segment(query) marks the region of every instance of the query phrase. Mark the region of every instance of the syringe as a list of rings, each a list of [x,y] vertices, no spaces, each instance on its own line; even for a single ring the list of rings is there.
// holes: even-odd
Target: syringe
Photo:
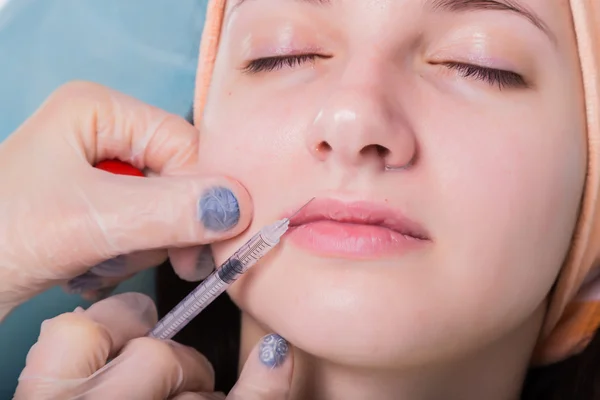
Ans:
[[[251,238],[216,270],[212,273],[164,317],[155,326],[147,336],[165,340],[173,337],[220,295],[234,282],[278,244],[280,239],[289,228],[290,219],[311,202],[313,198],[296,211],[293,215],[266,226]]]

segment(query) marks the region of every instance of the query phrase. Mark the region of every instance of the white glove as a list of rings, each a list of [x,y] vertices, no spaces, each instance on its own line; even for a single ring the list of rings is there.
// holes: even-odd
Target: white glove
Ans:
[[[15,400],[63,400],[83,398],[93,400],[115,399],[142,400],[159,399],[196,400],[225,399],[225,395],[213,393],[214,375],[211,365],[204,357],[193,349],[173,342],[141,337],[157,322],[156,309],[148,297],[134,292],[108,298],[95,304],[85,311],[80,308],[71,313],[66,313],[43,323],[38,341],[30,351],[15,394]],[[289,397],[293,363],[292,350],[284,340],[276,335],[268,335],[252,351],[237,383],[226,399],[241,400],[283,400]],[[112,358],[111,362],[106,365],[106,360]]]
[[[158,265],[166,260],[168,248],[191,247],[191,251],[180,251],[179,258],[188,253],[188,257],[175,263],[176,272],[184,279],[199,280],[197,264],[189,255],[197,256],[199,245],[236,236],[249,225],[253,206],[246,190],[235,181],[222,177],[183,176],[183,169],[193,170],[197,162],[199,136],[197,130],[184,119],[98,85],[87,83],[70,83],[59,89],[22,126],[0,145],[0,320],[15,306],[53,285],[60,284],[84,274],[70,282],[72,291],[83,291],[112,285],[141,269]],[[158,177],[139,177],[115,175],[93,168],[96,163],[107,159],[118,159],[162,176]],[[97,265],[95,274],[85,274],[88,269]]]

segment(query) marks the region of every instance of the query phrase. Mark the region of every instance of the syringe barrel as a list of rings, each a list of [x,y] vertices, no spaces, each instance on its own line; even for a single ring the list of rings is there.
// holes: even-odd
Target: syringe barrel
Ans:
[[[210,275],[191,292],[170,312],[158,322],[149,334],[152,337],[164,340],[171,339],[194,318],[230,286],[221,280],[215,272]]]
[[[261,231],[256,234],[230,257],[217,271],[220,279],[229,284],[233,283],[238,277],[244,273],[255,264],[279,242],[270,239]]]
[[[238,250],[186,297],[170,312],[158,322],[148,335],[152,337],[165,340],[172,338],[184,327],[232,284],[236,280],[274,247],[279,242],[279,238],[287,228],[287,222],[284,227],[277,226],[274,232],[273,225],[269,226],[269,230],[265,232],[261,231],[256,234]]]

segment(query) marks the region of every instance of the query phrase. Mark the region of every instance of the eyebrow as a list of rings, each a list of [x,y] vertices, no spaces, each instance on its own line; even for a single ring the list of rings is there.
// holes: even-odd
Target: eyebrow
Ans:
[[[552,42],[556,43],[556,38],[543,20],[532,11],[519,4],[516,0],[426,0],[425,5],[433,10],[452,12],[460,12],[494,10],[511,12],[520,15],[528,20],[535,26],[543,32],[550,38]],[[327,5],[331,4],[332,0],[293,0],[291,1],[316,5]],[[231,11],[243,4],[252,0],[237,0],[237,3],[232,7]]]
[[[434,10],[452,12],[462,12],[475,11],[494,10],[511,12],[519,15],[525,18],[542,31],[555,43],[556,39],[544,21],[532,11],[521,5],[516,0],[427,0],[426,4]]]
[[[300,3],[306,3],[316,5],[330,5],[332,0],[293,0]],[[237,0],[237,2],[232,8],[232,10],[249,1],[251,0]]]

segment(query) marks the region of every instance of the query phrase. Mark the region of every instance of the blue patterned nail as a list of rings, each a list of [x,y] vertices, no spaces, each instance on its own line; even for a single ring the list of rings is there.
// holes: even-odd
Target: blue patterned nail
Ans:
[[[111,259],[107,260],[93,267],[90,271],[99,276],[104,277],[122,277],[127,275],[126,268],[126,256],[121,255]]]
[[[262,339],[259,348],[259,358],[262,363],[268,367],[273,368],[281,366],[284,362],[288,354],[289,348],[287,341],[282,337],[276,334],[269,334]]]
[[[240,211],[238,202],[232,191],[224,187],[215,187],[206,191],[201,198],[199,202],[199,212],[201,221],[207,229],[217,232],[224,232],[234,227],[239,222],[240,216]]]
[[[86,291],[100,289],[103,285],[103,281],[101,277],[89,271],[85,273],[68,281],[68,291],[73,294],[80,294]]]

